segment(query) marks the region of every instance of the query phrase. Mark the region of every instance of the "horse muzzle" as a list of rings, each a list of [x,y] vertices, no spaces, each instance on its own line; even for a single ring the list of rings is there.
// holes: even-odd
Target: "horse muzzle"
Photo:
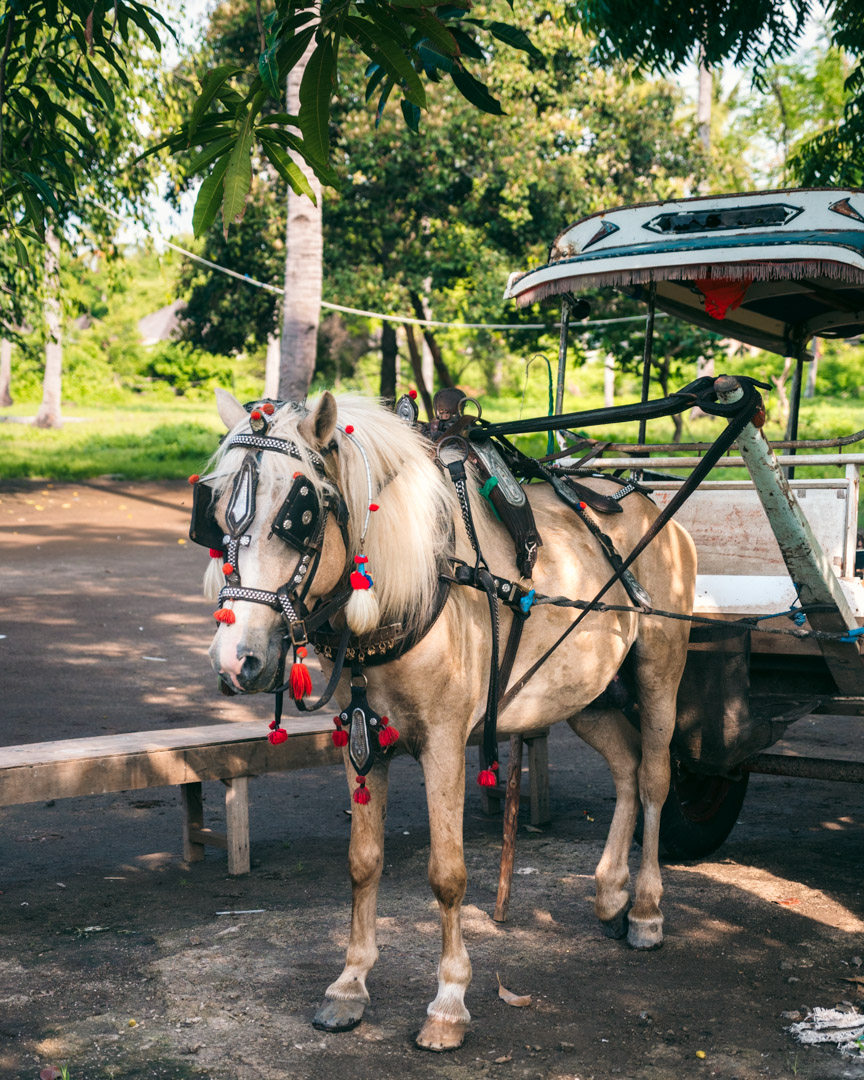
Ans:
[[[215,635],[209,651],[211,665],[223,681],[233,688],[246,693],[264,692],[273,688],[277,683],[281,670],[284,653],[282,635],[266,634],[262,631],[249,630],[240,637],[231,633],[234,627],[222,626]]]

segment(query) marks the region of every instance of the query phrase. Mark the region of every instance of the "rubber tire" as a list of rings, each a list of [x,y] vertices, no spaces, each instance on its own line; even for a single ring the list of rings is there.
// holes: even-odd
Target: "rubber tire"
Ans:
[[[671,859],[685,861],[702,858],[715,852],[726,840],[737,821],[747,790],[750,773],[744,773],[740,780],[730,780],[724,777],[710,776],[689,771],[679,764],[673,763],[670,791],[661,814],[659,842],[661,853]],[[642,844],[643,818],[640,810],[635,837],[638,843]]]

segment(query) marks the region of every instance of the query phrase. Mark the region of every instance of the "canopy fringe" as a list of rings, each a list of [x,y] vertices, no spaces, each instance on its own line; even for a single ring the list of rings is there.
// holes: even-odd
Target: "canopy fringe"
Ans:
[[[518,306],[523,307],[563,293],[601,286],[620,286],[667,281],[680,281],[709,278],[729,280],[751,279],[761,281],[823,277],[855,284],[864,284],[864,270],[842,262],[823,260],[803,260],[773,261],[745,263],[704,263],[687,266],[638,268],[614,272],[582,273],[541,283],[526,290],[515,298]],[[524,277],[537,271],[529,271]]]

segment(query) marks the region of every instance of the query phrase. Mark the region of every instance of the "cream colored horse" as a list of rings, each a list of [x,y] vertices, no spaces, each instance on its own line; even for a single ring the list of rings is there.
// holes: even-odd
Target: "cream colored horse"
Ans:
[[[685,663],[689,624],[628,612],[591,613],[499,717],[499,733],[521,735],[563,720],[608,760],[618,799],[605,848],[596,870],[596,913],[610,937],[624,936],[638,950],[662,944],[661,880],[658,862],[659,817],[670,783],[669,747],[676,716],[676,694]],[[296,563],[297,553],[268,530],[298,467],[321,492],[329,485],[341,491],[350,511],[348,551],[334,519],[328,519],[321,558],[307,603],[343,588],[357,548],[368,497],[365,466],[357,448],[336,427],[351,425],[368,454],[379,511],[372,518],[365,547],[383,624],[421,624],[437,585],[438,556],[447,549],[455,526],[455,554],[474,563],[450,479],[434,463],[429,442],[373,400],[323,394],[307,413],[284,406],[273,416],[269,434],[295,441],[305,455],[336,445],[325,457],[326,478],[319,478],[311,466],[272,452],[261,455],[256,517],[249,530],[251,541],[240,553],[243,586],[276,591]],[[429,880],[440,907],[442,939],[437,991],[417,1040],[424,1049],[445,1050],[460,1046],[470,1017],[463,1000],[472,974],[462,936],[460,913],[467,880],[462,845],[466,741],[483,716],[489,675],[490,636],[487,598],[472,589],[453,586],[443,613],[417,645],[396,661],[367,669],[369,702],[376,711],[392,718],[404,744],[424,768],[431,841]],[[382,867],[388,764],[381,760],[367,774],[371,802],[353,807],[349,859],[353,893],[351,930],[344,970],[327,990],[314,1026],[344,1032],[359,1023],[369,998],[365,980],[376,959],[376,902]],[[533,579],[539,593],[589,599],[612,572],[595,539],[545,483],[526,486],[543,542]],[[284,625],[276,612],[259,604],[235,601],[235,623],[218,627],[209,653],[221,677],[246,692],[267,691],[280,683]],[[691,613],[697,562],[690,535],[672,522],[635,562],[634,573],[660,606],[681,613]],[[515,683],[575,618],[573,610],[542,606],[528,618],[510,683]],[[512,541],[478,495],[471,499],[480,544],[493,574],[518,580]],[[603,518],[602,525],[623,554],[629,552],[659,512],[652,502],[637,493],[623,501],[624,514]],[[590,708],[630,654],[637,688],[641,733],[618,710]],[[222,525],[232,478],[248,451],[236,447],[216,456]],[[628,857],[640,802],[644,812],[642,860],[630,906]],[[249,416],[232,396],[220,391],[219,414],[232,432],[249,432]],[[618,584],[605,598],[611,603],[630,603]],[[335,695],[342,708],[348,703],[347,674]],[[589,481],[598,491],[618,490],[605,480]],[[218,565],[208,574],[211,591],[220,584]],[[502,641],[506,639],[511,613],[502,609]]]

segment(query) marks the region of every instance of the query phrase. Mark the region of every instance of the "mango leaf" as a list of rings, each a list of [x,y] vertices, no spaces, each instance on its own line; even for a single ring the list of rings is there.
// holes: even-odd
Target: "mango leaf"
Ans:
[[[299,127],[299,117],[289,114],[285,112],[263,114],[259,119],[259,124],[287,125]]]
[[[276,54],[279,48],[278,43],[269,47],[260,55],[258,65],[260,76],[265,87],[274,98],[280,101],[282,94],[279,77],[279,69]]]
[[[186,168],[186,176],[193,176],[222,155],[233,142],[234,138],[233,134],[229,136],[224,136],[201,151],[191,159]]]
[[[450,56],[458,55],[460,50],[458,44],[450,31],[436,18],[428,12],[419,14],[412,12],[405,12],[404,17],[406,22],[414,26],[420,31],[436,46],[438,51]]]
[[[451,57],[441,54],[427,42],[416,45],[416,51],[422,62],[427,75],[431,80],[436,82],[440,81],[440,70],[451,74],[458,64]]]
[[[368,80],[365,92],[365,101],[368,103],[379,85],[386,76],[386,71],[381,65],[373,64],[369,66],[373,69]]]
[[[245,113],[239,128],[236,142],[230,154],[228,167],[224,177],[223,224],[223,232],[227,238],[228,227],[232,223],[240,224],[245,213],[246,203],[251,186],[252,174],[251,155],[254,133],[254,122],[255,110],[250,107]]]
[[[282,178],[289,184],[296,194],[308,196],[314,205],[317,205],[317,199],[309,182],[302,170],[281,147],[265,136],[261,136],[261,141],[266,155]]]
[[[150,21],[144,13],[144,9],[154,14],[165,26],[164,20],[150,9],[145,9],[142,4],[140,9],[137,5],[128,4],[124,6],[129,19],[130,18],[147,35],[157,52],[161,52],[161,41],[158,34]]]
[[[261,140],[267,139],[285,148],[293,150],[307,162],[323,185],[329,186],[337,190],[341,188],[341,182],[337,174],[332,168],[313,157],[305,143],[297,136],[281,128],[257,127],[255,132]]]
[[[479,20],[468,18],[466,22],[488,29],[494,37],[516,49],[527,52],[532,58],[539,62],[545,62],[545,57],[533,43],[527,33],[521,29],[501,22]]]
[[[376,112],[375,126],[378,127],[382,118],[384,109],[388,99],[392,91],[394,84],[392,79],[388,79],[382,92]]]
[[[531,1006],[532,1001],[531,995],[517,995],[503,986],[498,977],[498,994],[499,998],[509,1005],[522,1008]]]
[[[14,240],[19,266],[24,269],[29,268],[30,262],[27,250],[20,238],[15,235]]]
[[[280,85],[286,77],[289,71],[293,69],[302,57],[317,27],[307,27],[287,40],[280,40],[277,52],[277,59]]]
[[[189,145],[192,144],[195,132],[220,88],[230,78],[244,70],[244,69],[235,65],[225,64],[209,71],[202,80],[201,84],[202,88],[201,93],[194,105],[187,131]]]
[[[459,91],[471,104],[483,111],[493,115],[504,115],[500,102],[491,95],[487,87],[471,75],[463,68],[454,68],[451,74],[451,78]]]
[[[402,98],[401,104],[401,108],[403,116],[407,125],[412,132],[419,135],[419,123],[421,116],[421,110],[414,104]]]
[[[56,213],[60,214],[60,208],[52,190],[42,178],[29,172],[21,170],[20,175],[28,180],[32,186],[36,188],[43,198],[52,208]]]
[[[298,119],[304,142],[312,156],[325,163],[329,161],[329,110],[334,81],[335,68],[332,47],[329,39],[325,38],[317,47],[310,57],[303,74],[299,90],[300,106]]]
[[[92,62],[88,59],[87,64],[90,77],[97,92],[104,103],[108,110],[113,112],[115,107],[115,98],[110,86],[105,78]]]
[[[226,153],[217,163],[210,175],[205,179],[200,188],[193,212],[193,232],[196,237],[203,235],[213,225],[223,198],[223,178],[230,162],[230,155]]]
[[[404,97],[421,108],[426,108],[426,96],[422,83],[409,58],[379,27],[365,19],[350,16],[345,19],[345,30],[357,43],[369,57],[385,68],[394,80],[404,85]]]
[[[394,7],[416,8],[422,8],[428,6],[429,0],[390,0],[390,1]]]
[[[462,54],[473,59],[485,60],[484,53],[476,41],[469,34],[457,27],[450,27],[451,34],[459,45]]]

